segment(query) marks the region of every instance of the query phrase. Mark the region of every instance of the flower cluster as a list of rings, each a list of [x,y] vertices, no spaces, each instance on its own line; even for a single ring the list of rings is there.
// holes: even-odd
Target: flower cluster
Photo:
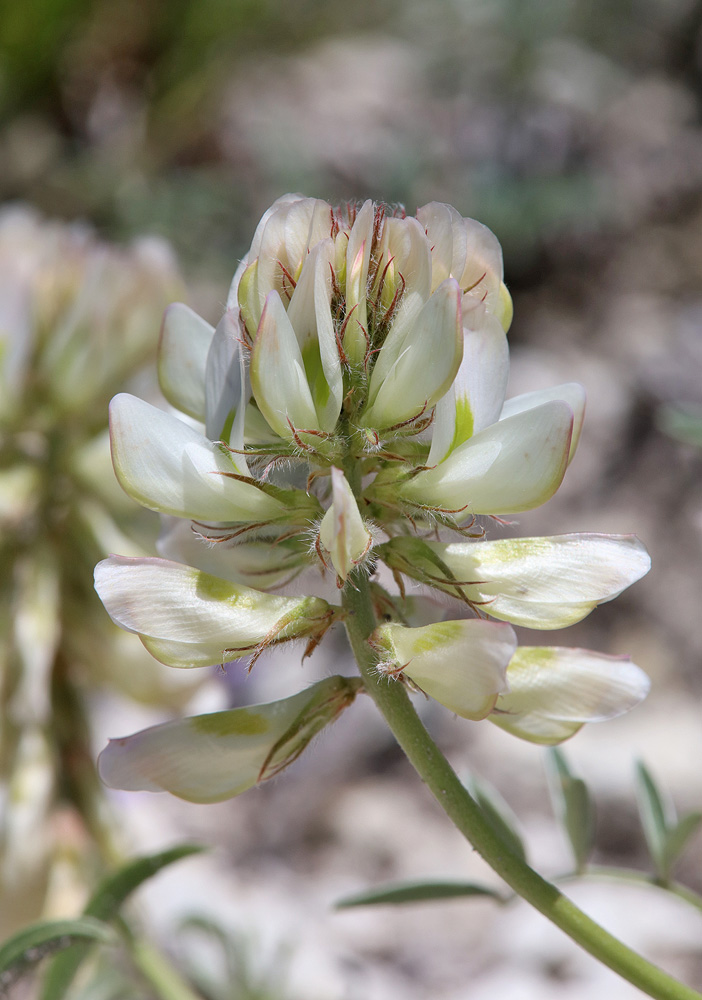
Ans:
[[[521,737],[548,744],[568,738],[585,722],[617,716],[646,696],[646,676],[628,660],[558,647],[518,647],[511,623],[549,630],[576,622],[647,572],[650,560],[634,536],[577,535],[487,541],[477,518],[525,511],[546,502],[558,488],[577,444],[584,414],[584,390],[572,383],[506,400],[511,299],[503,283],[501,248],[491,231],[444,204],[430,203],[412,216],[371,202],[335,208],[323,201],[286,195],[266,211],[232,283],[225,314],[215,330],[181,303],[166,311],[160,344],[159,374],[162,391],[183,419],[124,393],[111,402],[112,451],[116,474],[124,489],[141,504],[178,519],[161,539],[161,559],[109,558],[96,569],[97,590],[114,621],[137,634],[161,662],[178,667],[201,666],[259,654],[275,643],[304,638],[311,649],[346,612],[329,596],[287,596],[290,579],[299,575],[305,594],[321,593],[310,573],[333,575],[340,593],[368,576],[379,623],[370,638],[380,673],[426,693],[467,719],[487,718]],[[116,787],[163,789],[202,802],[237,793],[270,773],[271,761],[284,762],[352,700],[360,684],[335,677],[284,702],[177,722],[111,743],[100,759],[103,778]],[[408,580],[417,592],[431,587],[460,601],[469,617],[413,628]]]
[[[170,250],[161,240],[140,240],[130,249],[118,249],[98,240],[87,226],[47,222],[31,209],[17,205],[0,211],[0,814],[0,937],[55,905],[68,868],[59,843],[60,813],[72,815],[71,830],[98,821],[91,800],[88,739],[80,692],[108,682],[126,694],[159,700],[177,685],[165,685],[138,644],[110,625],[89,583],[94,562],[118,545],[139,553],[134,511],[114,482],[110,467],[106,407],[111,396],[153,353],[153,327],[172,297],[181,293],[182,284]],[[173,706],[185,700],[181,687]]]

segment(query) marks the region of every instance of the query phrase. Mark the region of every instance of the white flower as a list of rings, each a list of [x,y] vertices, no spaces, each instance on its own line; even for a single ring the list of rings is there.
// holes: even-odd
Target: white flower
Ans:
[[[460,620],[409,629],[410,605],[404,602],[405,576],[455,597],[478,614],[547,630],[577,621],[647,572],[648,554],[633,536],[571,535],[550,539],[446,541],[433,533],[458,529],[478,516],[526,511],[548,500],[559,486],[580,436],[586,402],[581,386],[571,383],[505,400],[509,360],[507,337],[513,309],[503,279],[500,244],[487,228],[436,202],[419,209],[415,219],[372,202],[335,208],[317,199],[287,194],[266,212],[232,281],[223,318],[214,329],[181,304],[166,311],[159,350],[159,381],[168,400],[188,422],[125,394],[114,399],[111,412],[113,460],[120,483],[139,503],[183,521],[168,528],[159,545],[163,560],[109,560],[98,568],[98,589],[111,615],[166,663],[183,667],[216,663],[298,637],[317,643],[330,623],[348,613],[317,598],[284,594],[292,575],[300,589],[331,564],[340,590],[368,586],[383,622],[372,635],[380,670],[430,695],[470,720],[488,717],[523,737],[551,743],[571,735],[584,721],[610,717],[644,697],[646,682],[638,668],[591,653],[517,646],[511,626],[487,620]],[[154,777],[171,749],[193,745],[193,729],[185,721],[133,739],[110,778],[129,787],[132,762],[146,784],[197,797],[191,785]],[[240,744],[246,780],[228,785],[230,795],[256,779]],[[394,575],[399,593],[388,591],[376,569],[383,562]],[[155,772],[145,761],[152,750],[158,756]]]

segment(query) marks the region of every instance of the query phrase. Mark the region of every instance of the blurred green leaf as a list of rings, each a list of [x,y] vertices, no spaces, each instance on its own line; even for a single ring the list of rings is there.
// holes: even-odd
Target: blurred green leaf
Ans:
[[[666,844],[668,839],[669,819],[669,809],[666,805],[655,781],[643,762],[638,761],[636,766],[637,798],[640,818],[645,838],[657,877],[665,882],[668,877],[668,867],[666,861]]]
[[[584,870],[592,848],[594,833],[594,810],[587,786],[582,779],[574,775],[563,753],[557,748],[550,748],[548,752],[550,787],[555,810],[562,823],[573,853],[576,871],[580,873]]]
[[[490,897],[501,902],[505,901],[499,892],[486,886],[470,882],[444,881],[407,881],[342,898],[334,904],[338,909],[358,906],[388,904],[392,905],[421,902],[425,902],[475,896]]]
[[[84,916],[107,921],[114,918],[129,895],[145,881],[170,864],[203,850],[199,845],[181,845],[160,853],[130,862],[114,873],[109,875],[101,882],[85,908]],[[43,986],[42,1000],[59,1000],[64,996],[80,965],[89,953],[90,944],[80,943],[73,946],[55,958],[47,972]]]
[[[526,850],[521,836],[518,830],[518,821],[508,804],[494,787],[483,780],[471,777],[467,783],[469,790],[480,807],[485,818],[495,833],[511,851],[526,862]]]
[[[697,446],[702,448],[702,407],[690,405],[678,405],[673,404],[662,406],[657,410],[656,421],[659,427],[663,432],[680,441]]]
[[[667,877],[672,871],[673,866],[680,856],[688,842],[702,824],[702,812],[694,812],[685,816],[672,828],[668,830],[665,845],[664,858]]]
[[[0,946],[0,995],[6,996],[9,988],[16,979],[46,956],[60,950],[68,948],[78,941],[109,943],[115,941],[116,937],[112,929],[94,918],[82,917],[72,920],[62,920],[38,923],[22,930],[14,935]]]

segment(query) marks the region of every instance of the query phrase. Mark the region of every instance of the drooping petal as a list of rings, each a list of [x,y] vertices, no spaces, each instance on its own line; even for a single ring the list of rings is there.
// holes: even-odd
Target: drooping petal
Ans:
[[[332,676],[291,697],[279,701],[172,721],[146,729],[129,737],[111,740],[98,759],[99,776],[110,787],[133,791],[166,791],[191,802],[206,803],[219,801],[239,794],[261,781],[278,773],[301,753],[318,732],[334,721],[353,700],[360,685],[360,680]]]
[[[214,443],[177,418],[133,396],[123,393],[115,397],[110,406],[110,427],[113,462],[118,480],[127,493],[144,506],[162,513],[214,522],[258,522],[283,517],[287,508],[278,500],[265,494],[253,485],[227,478],[238,471],[233,461]]]
[[[178,643],[192,643],[211,651],[211,663],[219,663],[250,651],[260,644],[308,635],[328,619],[329,607],[322,599],[309,597],[289,598],[271,595],[215,577],[183,564],[156,558],[132,558],[112,556],[98,564],[95,571],[96,589],[110,617],[121,627],[146,637]]]
[[[413,628],[392,624],[379,626],[370,640],[384,658],[384,671],[391,675],[401,672],[417,684],[424,692],[464,718],[483,719],[494,707],[499,694],[507,690],[505,671],[516,647],[516,636],[510,626],[478,620],[460,620]]]
[[[320,430],[319,424],[296,335],[282,302],[277,292],[271,292],[267,298],[258,329],[250,363],[250,375],[253,392],[259,407],[271,427],[282,437],[289,439],[293,433],[290,423],[294,429]]]
[[[331,472],[332,492],[332,502],[320,525],[320,541],[330,555],[332,563],[340,580],[345,581],[350,573],[364,558],[372,545],[372,536],[365,526],[352,491],[342,471],[332,466]]]
[[[562,400],[569,405],[574,415],[573,430],[568,460],[569,464],[573,457],[579,441],[585,414],[586,396],[584,388],[579,383],[568,383],[527,393],[511,398],[505,402],[500,415],[500,421],[517,414],[524,412],[552,400]]]
[[[583,533],[541,538],[507,539],[492,541],[441,543],[404,536],[393,539],[379,548],[378,553],[391,567],[432,586],[436,586],[450,594],[461,593],[470,601],[481,605],[489,615],[523,626],[542,629],[562,628],[581,620],[599,604],[611,600],[649,571],[650,559],[644,545],[633,535],[626,536]]]
[[[500,421],[480,432],[452,452],[445,461],[432,469],[421,472],[397,488],[402,496],[420,505],[465,513],[461,519],[480,513],[506,514],[532,509],[547,501],[560,485],[567,465],[573,416],[571,408],[562,401],[552,401]]]
[[[573,735],[587,722],[605,721],[625,713],[646,697],[651,685],[646,674],[626,657],[615,657],[587,650],[558,647],[519,647],[507,669],[509,693],[500,695],[490,720],[514,735],[541,744],[557,744]]]
[[[509,351],[506,336],[497,318],[488,316],[479,330],[471,330],[464,327],[463,358],[458,372],[451,388],[437,403],[428,465],[437,464],[462,443],[497,420],[502,410],[509,372]]]
[[[460,293],[456,282],[450,278],[438,288],[418,315],[402,350],[390,369],[381,360],[386,349],[394,350],[392,343],[383,345],[371,378],[369,390],[369,406],[362,418],[362,425],[382,429],[411,419],[427,411],[448,390],[460,366],[463,349],[460,307]]]
[[[159,384],[166,399],[179,410],[200,421],[205,422],[205,374],[207,357],[215,329],[186,305],[181,303],[174,303],[165,310],[159,343],[158,366]]]

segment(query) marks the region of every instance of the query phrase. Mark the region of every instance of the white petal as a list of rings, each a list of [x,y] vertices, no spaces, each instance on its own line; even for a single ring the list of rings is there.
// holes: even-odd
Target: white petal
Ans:
[[[416,503],[456,511],[466,510],[461,519],[480,513],[505,514],[534,508],[547,501],[560,485],[566,468],[573,417],[571,407],[560,401],[552,401],[493,424],[456,449],[436,468],[419,473],[409,482],[401,486],[401,493]]]
[[[273,542],[269,539],[250,541],[208,541],[194,531],[189,521],[174,518],[157,543],[159,556],[191,566],[217,577],[252,587],[258,590],[268,590],[289,579],[300,569],[311,564],[312,560],[307,546],[294,539]]]
[[[203,422],[205,418],[205,372],[208,353],[215,329],[186,305],[178,302],[168,307],[164,315],[159,345],[158,368],[159,383],[165,397],[175,407],[192,417]]]
[[[379,428],[392,426],[425,412],[448,390],[460,366],[463,348],[463,338],[460,320],[460,293],[456,282],[450,279],[439,287],[422,309],[405,341],[405,346],[389,370],[382,360],[387,343],[381,350],[370,381],[369,394],[370,405],[362,419],[362,425]],[[394,350],[394,345],[390,344],[389,350]]]
[[[255,237],[249,256],[250,261],[258,260],[255,276],[255,294],[258,298],[258,311],[262,310],[267,296],[274,290],[287,299],[291,294],[309,247],[320,240],[329,237],[331,233],[331,210],[329,205],[316,199],[294,198],[283,204],[269,216],[261,232],[260,241]]]
[[[450,451],[497,420],[502,409],[509,371],[509,350],[505,333],[496,318],[488,316],[480,330],[464,330],[463,359],[451,390],[437,403],[431,448],[427,464],[432,465],[442,461]]]
[[[334,243],[330,238],[316,245],[310,252],[305,262],[287,311],[287,316],[295,331],[299,345],[305,372],[320,426],[324,431],[333,431],[340,412],[343,395],[343,378],[331,311],[332,286],[330,265],[334,255]]]
[[[352,363],[357,364],[363,361],[367,348],[367,340],[364,332],[367,328],[367,313],[366,290],[373,230],[374,210],[372,201],[367,200],[359,211],[350,232],[346,254],[346,314],[348,319],[344,333],[343,344],[346,353]]]
[[[449,205],[438,202],[432,202],[416,210],[417,218],[426,231],[427,236],[431,249],[432,271],[432,291],[443,281],[452,274],[453,254],[453,226],[458,213]]]
[[[225,312],[214,333],[207,358],[205,380],[205,397],[206,431],[207,437],[214,441],[221,440],[234,411],[238,412],[239,408],[246,403],[246,391],[242,378],[242,347],[240,342],[239,313],[238,308]],[[245,463],[242,456],[239,456],[239,471],[246,475]]]
[[[500,421],[504,419],[533,408],[551,400],[562,400],[570,406],[574,415],[573,431],[568,461],[572,460],[580,438],[585,413],[586,397],[584,388],[579,383],[568,383],[542,390],[526,393],[510,399],[505,402],[500,416]]]
[[[372,539],[363,522],[353,493],[342,471],[332,466],[331,472],[332,490],[332,503],[325,514],[320,526],[320,541],[330,554],[333,565],[339,578],[345,581],[350,573],[361,561],[370,549]]]
[[[281,437],[290,438],[293,432],[288,421],[297,429],[320,429],[299,346],[295,333],[279,295],[274,291],[267,297],[254,344],[250,366],[250,377],[255,398],[261,411],[270,425]]]
[[[180,420],[129,394],[119,394],[110,404],[110,426],[113,461],[118,480],[127,493],[143,505],[163,513],[215,522],[256,522],[279,517],[285,513],[285,507],[253,486],[227,478],[227,474],[237,473],[235,465],[219,447]]]
[[[388,218],[385,223],[385,231],[387,235],[387,252],[392,259],[391,270],[395,277],[395,291],[403,291],[389,332],[374,364],[373,373],[376,389],[380,386],[408,345],[413,342],[413,333],[417,318],[431,296],[431,259],[429,243],[422,228],[415,219]],[[393,288],[385,289],[389,293]]]
[[[98,564],[95,571],[95,587],[110,617],[121,627],[144,636],[181,643],[206,644],[217,651],[214,663],[233,658],[222,653],[251,649],[269,636],[279,639],[308,634],[328,610],[327,603],[317,598],[287,598],[262,593],[247,587],[229,582],[176,562],[154,558],[132,558],[112,556]]]
[[[303,200],[303,196],[298,194],[287,194],[278,198],[266,211],[261,218],[256,228],[250,249],[237,268],[228,293],[227,308],[230,309],[236,306],[238,299],[238,288],[241,277],[247,266],[259,255],[264,231],[270,218],[276,214],[283,214],[294,202]],[[261,300],[261,309],[263,304],[263,300]]]
[[[546,744],[558,743],[574,734],[586,722],[604,721],[625,713],[646,697],[651,684],[643,671],[625,657],[614,657],[587,650],[558,647],[520,647],[510,663],[507,673],[510,691],[498,698],[495,714],[490,717],[493,722],[515,735],[534,742]]]
[[[443,545],[428,543],[446,564],[457,580],[481,582],[463,589],[472,601],[487,603],[483,609],[491,615],[527,627],[545,629],[562,628],[582,619],[600,603],[611,600],[649,571],[650,557],[641,542],[634,535],[571,534],[544,538],[507,539],[488,542],[462,542]]]
[[[483,719],[494,707],[498,694],[506,690],[505,671],[516,647],[516,637],[511,627],[481,620],[459,620],[439,623],[418,628],[408,628],[398,625],[379,626],[371,639],[382,653],[387,651],[405,674],[425,692],[462,717],[470,719]]]
[[[100,777],[108,786],[125,790],[166,791],[192,802],[209,803],[235,796],[282,769],[296,757],[319,731],[334,720],[353,699],[357,687],[347,678],[331,677],[285,700],[167,722],[121,739],[111,740],[100,756],[98,766]]]

